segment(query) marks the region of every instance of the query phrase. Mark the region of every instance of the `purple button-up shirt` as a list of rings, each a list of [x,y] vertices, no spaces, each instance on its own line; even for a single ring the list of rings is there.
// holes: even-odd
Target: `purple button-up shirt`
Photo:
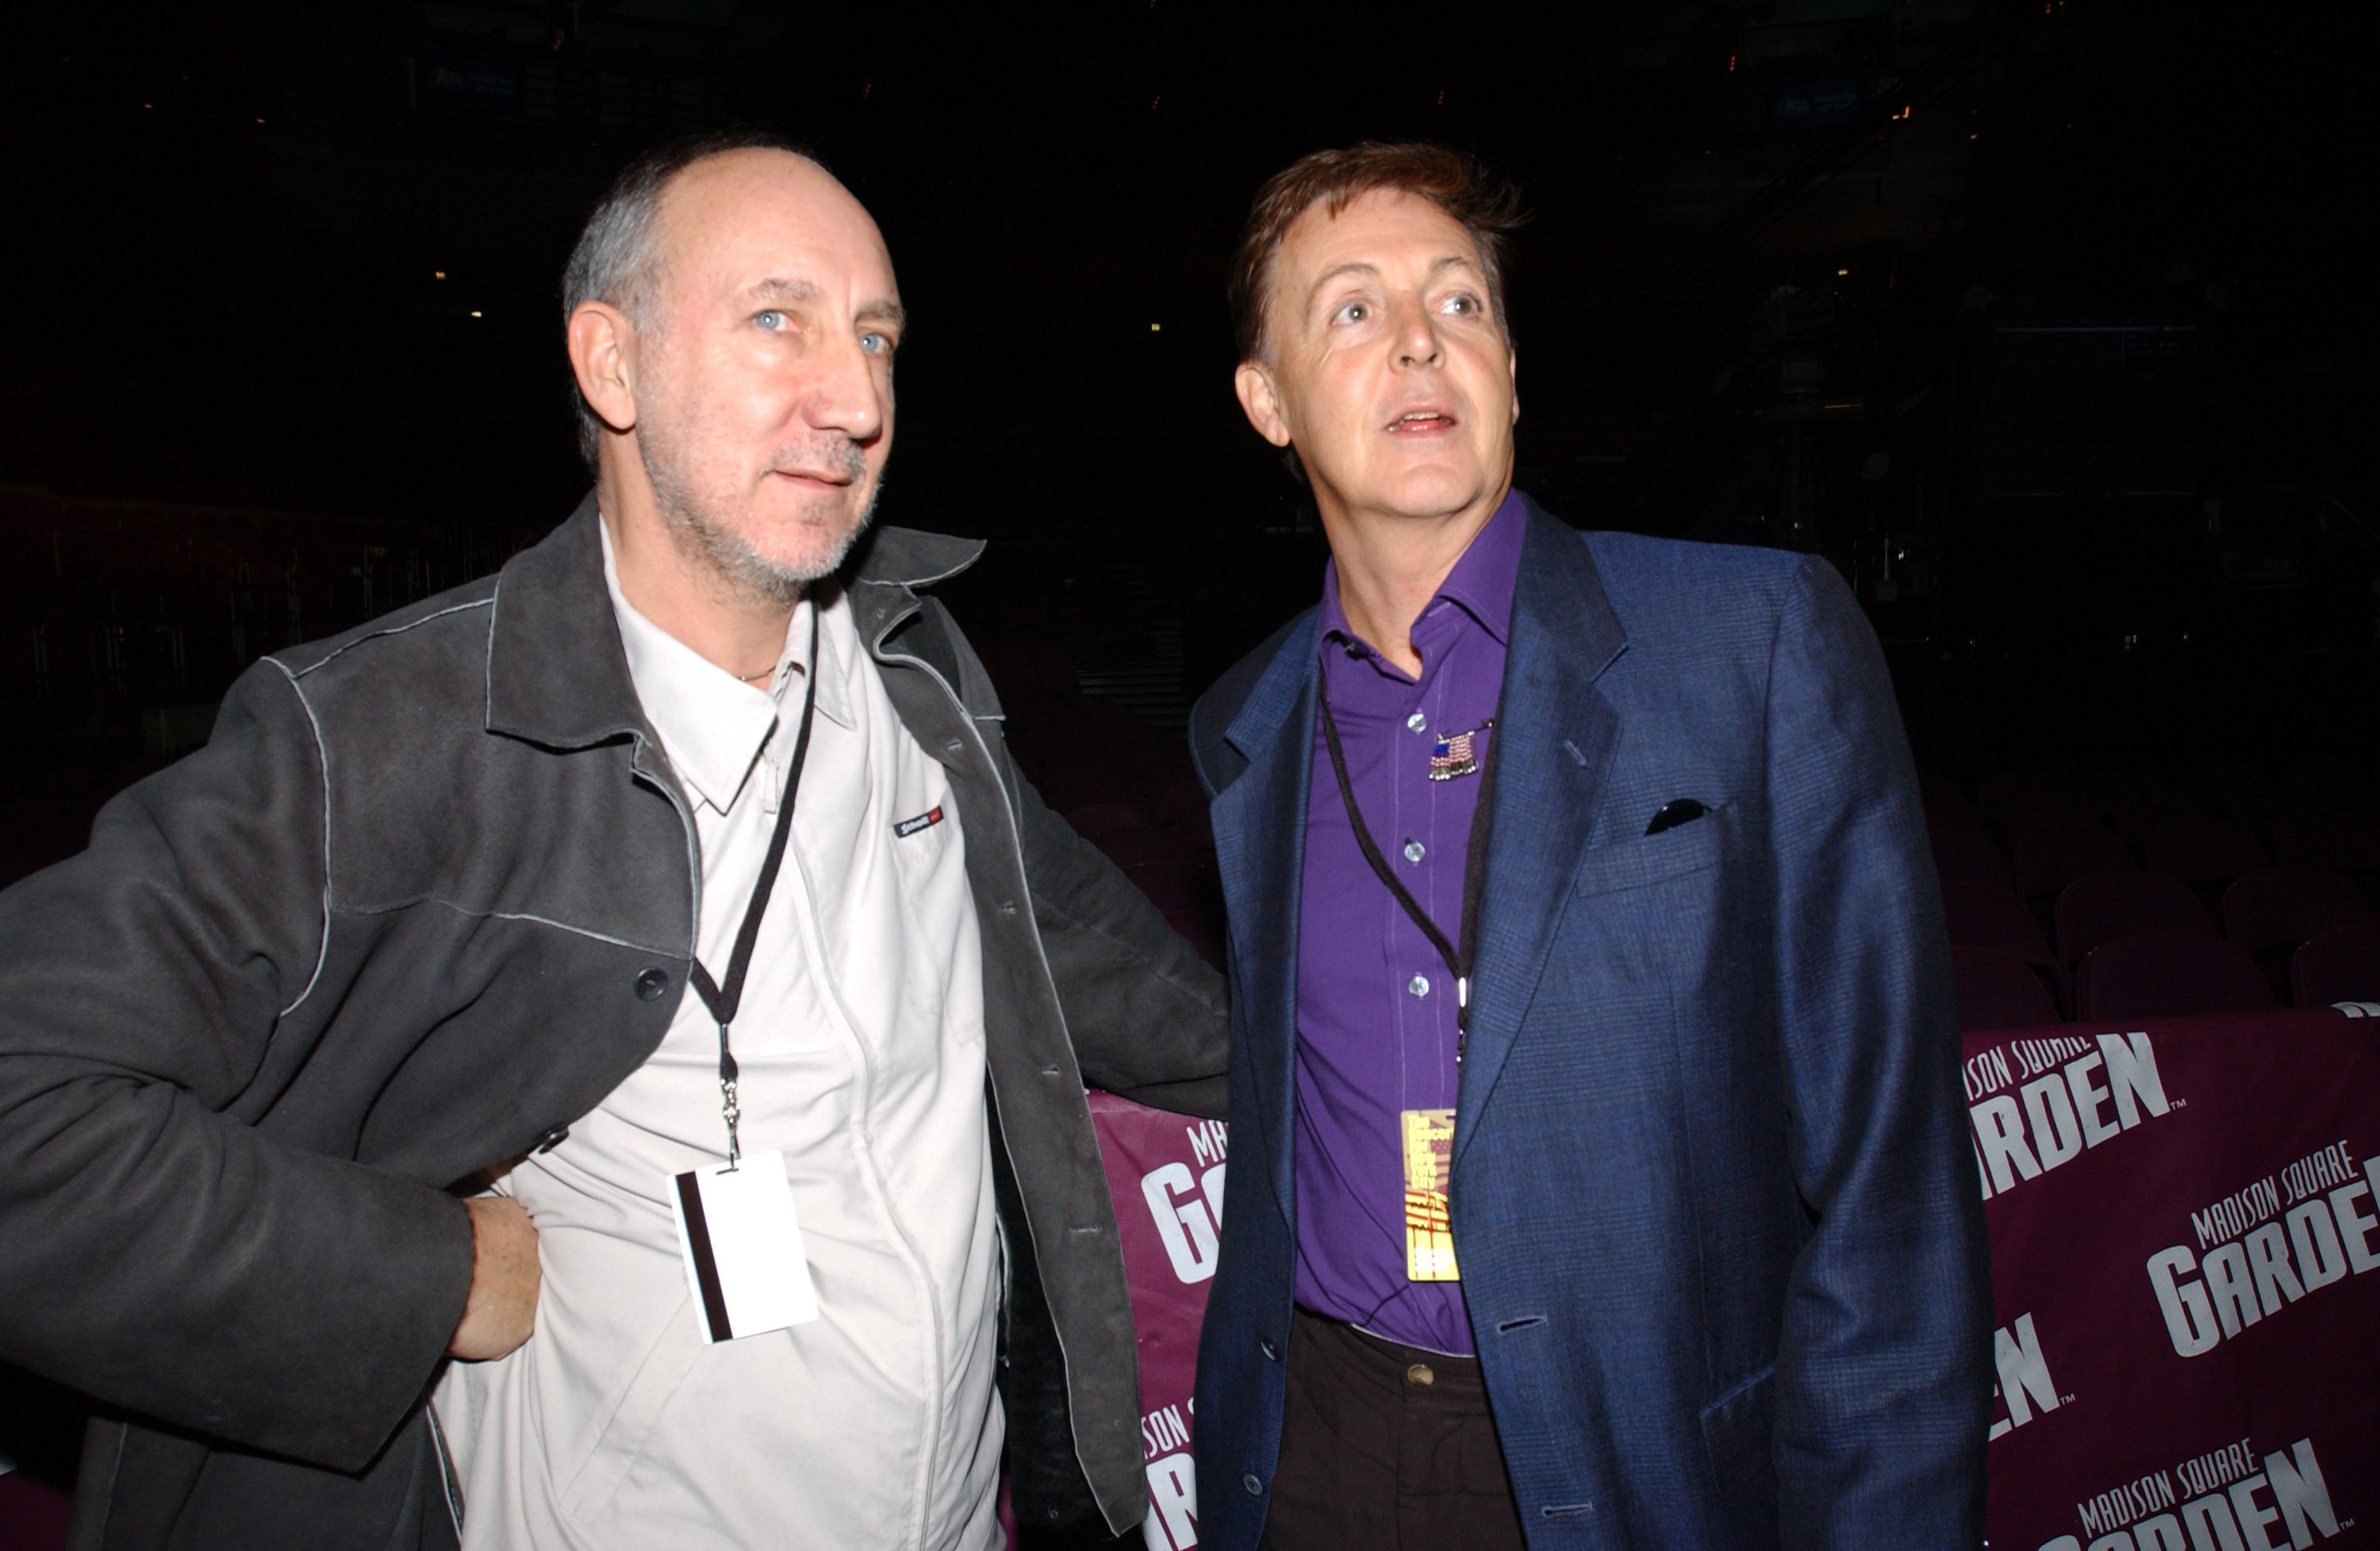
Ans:
[[[1366,861],[1354,838],[1318,717],[1303,876],[1297,1001],[1295,1179],[1299,1242],[1293,1296],[1303,1306],[1404,1344],[1468,1356],[1475,1350],[1461,1284],[1407,1279],[1401,1114],[1407,1109],[1454,1109],[1458,1092],[1456,984],[1438,952]],[[1427,779],[1437,738],[1477,729],[1496,714],[1526,515],[1517,494],[1507,496],[1415,622],[1409,637],[1423,664],[1416,681],[1354,636],[1340,604],[1335,566],[1326,570],[1320,617],[1322,687],[1340,731],[1354,799],[1383,856],[1449,941],[1461,945],[1465,866],[1480,778]]]

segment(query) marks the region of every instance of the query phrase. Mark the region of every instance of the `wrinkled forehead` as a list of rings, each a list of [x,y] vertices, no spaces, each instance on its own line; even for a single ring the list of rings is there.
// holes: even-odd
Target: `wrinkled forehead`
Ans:
[[[789,152],[747,149],[708,158],[685,169],[666,188],[656,210],[655,255],[674,299],[697,303],[743,292],[764,282],[799,285],[821,297],[844,297],[859,305],[897,299],[890,256],[872,217],[841,183],[816,164]]]
[[[1308,277],[1347,263],[1438,265],[1450,259],[1485,273],[1482,256],[1471,234],[1439,204],[1425,197],[1396,189],[1376,189],[1360,193],[1334,212],[1327,200],[1317,200],[1301,212],[1286,232],[1276,265],[1276,276],[1286,279],[1293,272]]]

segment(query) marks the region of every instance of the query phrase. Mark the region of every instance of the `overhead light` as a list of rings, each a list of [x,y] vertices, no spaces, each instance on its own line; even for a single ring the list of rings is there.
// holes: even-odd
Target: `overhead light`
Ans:
[[[1150,325],[1150,332],[1154,333],[1158,332],[1161,332],[1161,324],[1158,322],[1152,322]]]
[[[1848,277],[1850,272],[1848,268],[1838,268],[1837,273],[1839,277]]]
[[[447,277],[446,273],[443,270],[438,270],[433,272],[433,277],[439,281],[443,281]]]
[[[469,314],[472,318],[479,318],[482,317],[482,312],[478,309],[472,309]]]

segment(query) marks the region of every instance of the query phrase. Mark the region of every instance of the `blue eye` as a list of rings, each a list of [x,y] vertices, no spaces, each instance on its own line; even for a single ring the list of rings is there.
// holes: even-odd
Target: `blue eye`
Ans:
[[[890,355],[893,348],[892,341],[881,333],[868,333],[861,336],[860,343],[863,349],[874,354]]]
[[[767,309],[757,314],[753,321],[760,327],[771,330],[776,330],[782,327],[784,321],[783,313],[775,309]]]

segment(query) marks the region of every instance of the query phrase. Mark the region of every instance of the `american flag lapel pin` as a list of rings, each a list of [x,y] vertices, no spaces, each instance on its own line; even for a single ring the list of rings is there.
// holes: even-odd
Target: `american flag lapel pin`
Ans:
[[[1478,728],[1453,734],[1439,734],[1434,742],[1427,775],[1432,781],[1446,781],[1475,774],[1480,768],[1476,751],[1477,738],[1494,726],[1492,718]]]

